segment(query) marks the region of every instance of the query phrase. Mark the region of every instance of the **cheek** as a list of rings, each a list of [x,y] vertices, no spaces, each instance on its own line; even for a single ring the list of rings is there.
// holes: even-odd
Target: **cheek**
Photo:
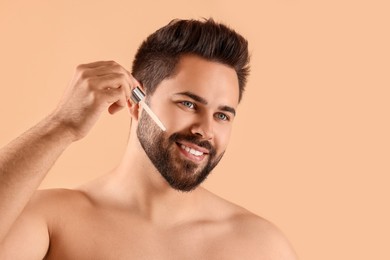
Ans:
[[[228,145],[230,138],[232,130],[231,126],[224,125],[220,125],[215,127],[215,131],[214,135],[215,143],[218,148],[219,152],[225,151]]]
[[[178,129],[184,128],[190,124],[192,119],[190,115],[187,113],[171,104],[167,104],[157,107],[156,105],[156,113],[160,119],[167,129],[169,131],[175,131]]]

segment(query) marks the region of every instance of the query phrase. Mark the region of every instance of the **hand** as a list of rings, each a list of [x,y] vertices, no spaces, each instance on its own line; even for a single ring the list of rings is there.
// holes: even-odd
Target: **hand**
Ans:
[[[73,78],[59,105],[52,115],[54,119],[71,132],[75,140],[79,140],[85,136],[96,122],[103,110],[108,109],[109,113],[113,114],[127,106],[127,102],[130,97],[131,89],[139,85],[139,84],[125,68],[113,61],[101,61],[92,63],[80,65],[77,67]]]

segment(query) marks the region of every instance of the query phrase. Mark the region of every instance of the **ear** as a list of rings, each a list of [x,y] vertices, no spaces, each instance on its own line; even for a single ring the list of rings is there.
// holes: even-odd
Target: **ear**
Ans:
[[[140,111],[139,108],[140,108],[139,104],[135,103],[130,99],[127,102],[127,108],[129,112],[131,117],[136,120],[140,119],[139,118]]]

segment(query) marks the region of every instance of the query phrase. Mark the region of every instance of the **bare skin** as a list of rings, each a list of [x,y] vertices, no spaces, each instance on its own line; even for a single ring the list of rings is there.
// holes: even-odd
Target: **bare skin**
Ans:
[[[78,67],[73,81],[57,109],[40,123],[4,148],[0,153],[0,259],[244,259],[297,259],[288,242],[274,225],[242,208],[223,199],[200,187],[190,192],[177,191],[167,183],[151,162],[139,142],[136,131],[143,108],[129,102],[130,89],[139,84],[124,68],[113,62],[98,62]],[[219,63],[207,61],[195,56],[186,56],[181,59],[176,75],[162,82],[150,99],[150,106],[165,125],[168,133],[185,132],[200,136],[211,143],[219,155],[223,153],[228,145],[234,114],[220,108],[227,107],[236,109],[238,105],[238,88],[237,77],[234,70]],[[111,172],[74,190],[51,190],[35,191],[56,160],[71,143],[84,137],[92,127],[102,112],[108,108],[111,114],[123,108],[129,109],[133,119],[128,146],[120,164]],[[195,161],[201,168],[207,162],[207,154],[196,160],[176,147],[173,153],[181,159]],[[176,94],[189,91],[205,99],[208,104],[203,104],[186,96]],[[196,105],[196,111],[191,105]]]

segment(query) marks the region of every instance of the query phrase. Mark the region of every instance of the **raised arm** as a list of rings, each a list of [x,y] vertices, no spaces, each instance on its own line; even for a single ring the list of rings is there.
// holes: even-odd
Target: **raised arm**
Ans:
[[[11,142],[0,150],[0,257],[10,245],[7,241],[7,234],[14,228],[20,233],[20,242],[23,242],[24,236],[23,232],[33,232],[29,226],[39,223],[29,223],[30,219],[34,222],[34,218],[23,218],[24,211],[31,212],[27,205],[36,190],[50,169],[61,154],[71,143],[84,137],[96,122],[102,112],[106,109],[113,113],[125,107],[130,96],[130,88],[137,83],[125,69],[113,61],[103,61],[78,66],[73,79],[56,110],[29,130]],[[14,227],[15,223],[18,218],[24,221],[18,221],[18,227]],[[34,231],[43,232],[43,228]]]

